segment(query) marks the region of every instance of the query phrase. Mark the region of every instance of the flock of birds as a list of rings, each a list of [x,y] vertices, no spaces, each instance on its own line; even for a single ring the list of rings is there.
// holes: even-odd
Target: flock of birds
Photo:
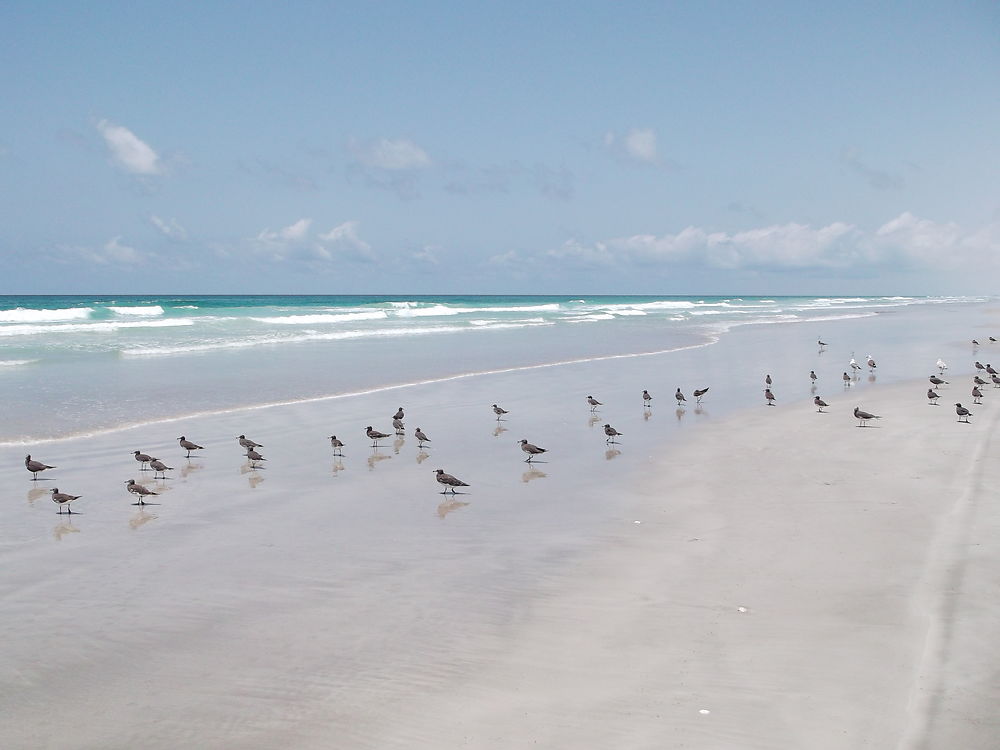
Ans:
[[[994,388],[1000,388],[1000,374],[990,363],[984,364],[977,360],[974,364],[975,371],[972,390],[973,404],[982,403],[983,394],[982,387],[989,383],[983,376],[990,378]],[[166,479],[166,472],[174,470],[157,457],[136,450],[131,453],[142,471],[152,470],[154,479]],[[930,387],[927,392],[928,403],[937,407],[940,396],[935,389],[951,384],[943,378],[949,366],[940,357],[937,362],[938,373],[929,376]],[[236,437],[253,471],[267,459],[256,449],[265,447],[242,434]],[[436,481],[445,488],[441,494],[456,494],[456,488],[471,486],[441,469],[434,469]],[[160,494],[130,478],[124,483],[127,491],[138,498],[132,505],[143,506],[147,504],[146,498]],[[51,498],[57,505],[60,513],[73,513],[70,504],[82,496],[64,493],[54,486],[51,490]],[[842,374],[844,389],[852,387],[863,367],[852,355],[848,367]],[[33,459],[29,453],[24,460],[25,467],[32,475],[32,480],[37,482],[39,473],[58,467]],[[517,441],[529,464],[548,450],[522,439]],[[855,406],[853,414],[861,428],[882,417]],[[817,373],[811,369],[809,376],[817,410],[822,414],[829,404],[816,394]],[[180,448],[185,451],[185,458],[191,458],[191,452],[205,449],[182,435],[177,438]],[[404,434],[404,411],[401,405],[391,419],[396,437]],[[380,440],[390,437],[389,433],[380,432],[369,425],[364,432],[372,442],[372,448],[378,449]],[[767,406],[775,406],[772,375],[766,374],[764,381],[764,395]],[[614,445],[623,434],[606,422],[603,427],[607,444]],[[969,423],[970,410],[958,402],[954,404],[959,423]],[[334,434],[329,437],[334,456],[343,456],[342,450],[345,444]],[[417,426],[414,434],[421,449],[432,440]],[[651,410],[653,397],[648,390],[642,390],[643,410]],[[710,389],[706,387],[691,391],[696,403],[700,404]],[[491,404],[498,423],[510,412],[497,404]],[[593,414],[604,404],[589,394],[586,399]],[[679,386],[673,394],[679,408],[688,401]],[[873,375],[878,365],[871,355],[866,355],[864,362]],[[820,339],[818,343],[822,353],[828,345]],[[998,340],[990,335],[989,341],[994,344]],[[979,347],[979,341],[972,340],[973,347]]]

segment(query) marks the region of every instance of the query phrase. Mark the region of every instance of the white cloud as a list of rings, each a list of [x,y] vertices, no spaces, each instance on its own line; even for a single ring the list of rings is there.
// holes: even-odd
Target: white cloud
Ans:
[[[965,232],[956,224],[935,222],[904,213],[872,232],[867,232],[854,225],[836,222],[818,228],[796,223],[755,228],[733,233],[711,231],[697,227],[689,227],[675,234],[655,235],[635,235],[586,244],[571,240],[545,254],[549,257],[584,267],[604,267],[623,264],[672,266],[691,265],[718,269],[787,270],[815,269],[840,270],[891,268],[895,270],[925,267],[963,267],[966,263],[981,268],[985,264],[996,265],[1000,256],[1000,224],[991,224],[976,232]]]
[[[187,232],[183,226],[178,223],[176,219],[165,220],[155,215],[151,215],[149,218],[151,224],[165,236],[170,239],[178,241],[182,241],[187,239]]]
[[[382,138],[371,142],[361,143],[352,140],[349,147],[356,159],[365,166],[389,171],[412,170],[422,169],[431,166],[432,162],[427,153],[418,145],[407,139],[388,139]]]
[[[154,175],[161,174],[163,169],[161,160],[156,151],[126,128],[103,119],[96,123],[96,127],[104,138],[113,158],[122,168],[131,173],[142,175]]]
[[[61,245],[56,247],[50,256],[52,260],[62,263],[78,264],[82,262],[105,266],[110,265],[137,265],[146,259],[147,255],[128,245],[123,243],[120,236],[115,236],[99,248],[83,246]]]
[[[632,128],[622,137],[612,131],[605,133],[603,141],[606,148],[632,161],[653,165],[658,165],[661,161],[657,141],[657,135],[653,129]]]
[[[318,236],[321,248],[331,256],[335,254],[342,255],[355,260],[370,262],[375,260],[370,244],[361,239],[358,232],[360,225],[358,221],[347,221]]]
[[[302,218],[288,226],[276,231],[265,229],[258,234],[257,240],[266,243],[273,243],[282,244],[299,242],[303,240],[307,237],[309,229],[312,223],[312,219],[308,218]]]

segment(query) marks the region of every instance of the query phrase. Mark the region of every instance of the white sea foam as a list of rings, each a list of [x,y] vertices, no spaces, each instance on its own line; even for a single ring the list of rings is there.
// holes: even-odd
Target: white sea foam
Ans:
[[[148,305],[146,306],[130,306],[126,307],[110,306],[107,309],[119,315],[128,316],[140,316],[149,317],[161,315],[165,312],[162,307],[158,305]]]
[[[272,317],[253,317],[249,319],[262,323],[284,325],[311,325],[327,323],[338,323],[347,321],[370,320],[378,320],[387,318],[387,313],[383,311],[371,311],[367,312],[356,312],[336,314],[308,314]]]
[[[442,305],[432,305],[429,307],[402,307],[395,310],[394,314],[399,317],[415,317],[438,316],[449,316],[459,314],[460,310]]]
[[[0,311],[0,323],[34,323],[57,322],[88,319],[92,313],[92,309],[88,307],[80,307],[76,308],[56,309],[40,309],[20,308]]]
[[[84,333],[93,332],[100,333],[116,331],[120,329],[174,327],[193,325],[193,320],[185,318],[168,320],[112,321],[72,324],[30,325],[20,325],[0,326],[0,336],[34,335],[58,333]]]
[[[33,363],[39,361],[35,359],[25,359],[23,360],[0,360],[0,367],[12,367],[21,366]]]

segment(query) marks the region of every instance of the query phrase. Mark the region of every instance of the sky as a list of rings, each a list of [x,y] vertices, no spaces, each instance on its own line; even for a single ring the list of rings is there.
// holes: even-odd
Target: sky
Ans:
[[[412,294],[994,294],[1000,279],[1000,4],[993,2],[522,2],[72,2],[3,0],[0,4],[0,200],[0,294],[331,293]]]

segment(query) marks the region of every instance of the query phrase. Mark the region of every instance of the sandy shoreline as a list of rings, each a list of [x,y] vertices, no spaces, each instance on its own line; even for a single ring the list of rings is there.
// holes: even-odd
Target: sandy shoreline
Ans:
[[[4,532],[0,672],[0,738],[7,747],[513,747],[536,742],[547,747],[989,747],[995,744],[996,650],[989,640],[999,616],[990,596],[1000,562],[988,541],[1000,522],[987,490],[997,482],[997,392],[989,392],[969,425],[958,425],[948,401],[967,401],[966,376],[954,376],[940,408],[925,405],[923,380],[887,386],[864,380],[849,392],[823,389],[831,414],[817,415],[804,386],[784,385],[779,409],[755,405],[716,419],[712,408],[756,390],[756,373],[727,377],[704,408],[675,412],[668,386],[659,385],[652,415],[643,414],[635,389],[658,359],[591,363],[423,386],[406,392],[408,438],[372,453],[358,432],[369,421],[384,430],[397,403],[380,394],[324,405],[309,404],[199,419],[183,425],[154,425],[59,445],[58,470],[37,488],[23,474],[23,448],[4,448],[1,479],[13,500]],[[134,509],[119,482],[139,474],[128,450],[176,450],[170,439],[184,432],[208,448],[189,462],[166,452],[175,477],[159,483],[162,506]],[[696,349],[673,365],[671,376],[685,384],[758,347],[770,335],[744,337],[746,350]],[[233,438],[242,431],[266,444],[267,469],[248,472]],[[442,498],[430,472],[440,467],[470,481],[469,495]],[[59,519],[45,489],[52,486],[81,495],[80,516]],[[528,468],[514,443],[523,436],[552,448],[550,462]],[[849,411],[856,404],[885,416],[876,427],[858,429]],[[332,459],[324,436],[335,430],[346,437],[345,459]],[[618,448],[606,447],[600,427],[609,420],[626,434]],[[495,400],[513,409],[509,422],[497,426],[487,408]],[[422,455],[409,435],[418,424],[436,441]],[[607,404],[591,417],[581,397],[592,388]],[[823,383],[832,381],[838,360],[827,362]]]

